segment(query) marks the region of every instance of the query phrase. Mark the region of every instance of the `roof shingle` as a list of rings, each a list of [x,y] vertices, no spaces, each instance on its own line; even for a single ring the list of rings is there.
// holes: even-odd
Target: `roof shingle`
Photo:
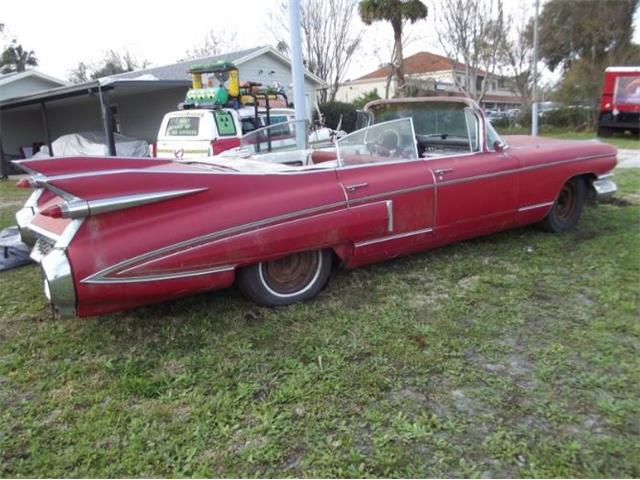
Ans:
[[[447,70],[452,70],[452,60],[446,57],[429,52],[423,51],[405,58],[403,62],[405,74],[415,74]],[[384,66],[355,80],[364,80],[369,79],[384,78],[388,76],[390,72],[390,66]],[[464,65],[458,62],[453,62],[456,69],[463,69]]]

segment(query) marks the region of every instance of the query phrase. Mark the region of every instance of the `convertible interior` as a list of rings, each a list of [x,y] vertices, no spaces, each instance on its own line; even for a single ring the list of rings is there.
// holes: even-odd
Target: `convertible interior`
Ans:
[[[389,103],[377,105],[370,111],[370,126],[352,133],[338,140],[334,146],[317,149],[298,150],[293,143],[279,150],[266,153],[256,153],[254,149],[229,151],[220,156],[184,161],[189,164],[222,170],[244,172],[293,172],[303,170],[329,169],[339,167],[339,156],[343,165],[353,165],[421,158],[433,158],[471,152],[479,150],[479,122],[475,114],[463,102],[445,102],[423,103]]]

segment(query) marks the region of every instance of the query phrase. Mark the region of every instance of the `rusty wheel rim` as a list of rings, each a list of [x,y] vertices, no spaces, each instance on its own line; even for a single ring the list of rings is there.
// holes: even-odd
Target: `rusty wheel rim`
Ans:
[[[564,221],[569,220],[572,216],[575,210],[577,203],[576,187],[573,182],[567,182],[562,188],[556,202],[556,207],[555,207],[558,218]]]
[[[303,252],[295,254],[279,259],[266,262],[262,262],[259,266],[259,273],[265,288],[272,294],[279,297],[291,297],[303,293],[313,286],[320,273],[321,267],[321,251],[314,252]]]

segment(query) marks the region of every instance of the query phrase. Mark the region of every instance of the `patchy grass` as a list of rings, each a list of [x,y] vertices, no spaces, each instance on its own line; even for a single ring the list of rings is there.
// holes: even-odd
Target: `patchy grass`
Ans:
[[[640,150],[640,139],[631,135],[621,134],[616,134],[610,137],[598,137],[594,131],[582,131],[578,132],[545,125],[540,126],[540,136],[554,138],[574,140],[589,140],[596,139],[602,142],[610,144],[620,149],[636,149]],[[497,129],[501,135],[519,134],[530,135],[530,129],[522,127],[503,127]]]
[[[357,270],[338,272],[317,300],[281,309],[257,308],[231,289],[101,318],[62,321],[49,318],[36,266],[0,273],[0,477],[37,476],[62,477],[178,476],[441,477],[640,477],[640,335],[638,286],[640,282],[640,172],[628,170],[619,172],[620,200],[587,209],[576,231],[563,235],[546,234],[530,228],[507,232]],[[0,188],[3,227],[12,213],[3,200],[18,195],[3,181]]]

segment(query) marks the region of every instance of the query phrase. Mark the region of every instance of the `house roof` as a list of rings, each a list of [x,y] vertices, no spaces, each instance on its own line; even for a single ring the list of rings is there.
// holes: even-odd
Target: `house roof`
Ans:
[[[403,59],[404,74],[415,74],[440,71],[451,70],[454,64],[456,69],[464,69],[464,64],[457,62],[452,62],[449,58],[429,52],[422,51]],[[355,81],[373,79],[386,78],[390,72],[390,66],[385,66],[356,79]]]
[[[68,84],[68,83],[64,81],[43,73],[36,70],[26,70],[22,72],[16,72],[0,75],[0,85],[4,85],[18,81],[25,78],[34,77],[39,78],[50,83],[55,84],[58,86],[64,86]]]
[[[188,72],[191,66],[196,65],[215,63],[220,61],[227,62],[231,62],[238,66],[263,54],[271,54],[290,66],[291,60],[270,46],[259,46],[253,48],[236,51],[208,57],[187,60],[164,66],[154,67],[113,75],[108,77],[110,79],[132,79],[144,76],[152,76],[160,80],[186,80],[191,78]],[[312,81],[324,87],[324,81],[310,72],[305,70],[305,76]]]

